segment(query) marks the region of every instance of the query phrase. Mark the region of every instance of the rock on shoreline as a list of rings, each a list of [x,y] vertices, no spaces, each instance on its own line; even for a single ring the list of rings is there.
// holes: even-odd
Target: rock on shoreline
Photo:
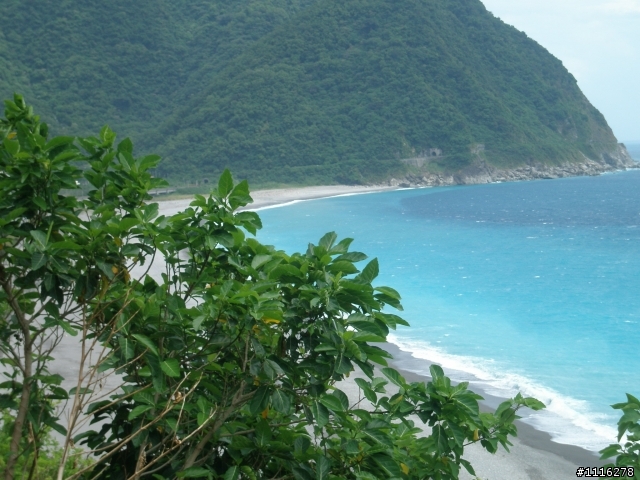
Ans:
[[[584,157],[584,161],[576,163],[572,162],[554,166],[537,163],[510,169],[500,169],[490,165],[481,159],[473,165],[455,173],[435,173],[429,172],[411,173],[402,178],[389,180],[388,185],[394,187],[443,186],[481,184],[542,179],[552,179],[579,176],[596,176],[604,173],[629,169],[640,168],[640,164],[632,159],[624,145],[620,144],[615,152],[603,153],[597,161]]]

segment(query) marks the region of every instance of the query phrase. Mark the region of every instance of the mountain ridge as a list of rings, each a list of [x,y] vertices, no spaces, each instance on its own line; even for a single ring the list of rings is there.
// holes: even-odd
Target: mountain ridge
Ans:
[[[607,165],[607,157],[629,166],[603,116],[589,103],[561,62],[523,33],[497,19],[477,0],[242,0],[228,4],[219,0],[184,1],[142,0],[135,6],[116,0],[106,12],[98,1],[7,0],[6,14],[0,22],[0,92],[5,99],[14,91],[23,91],[58,133],[88,134],[107,122],[120,134],[130,135],[141,151],[158,153],[166,158],[157,173],[178,182],[214,177],[226,167],[255,183],[374,183],[409,176],[460,176],[485,164],[498,171],[523,168],[529,165],[559,166],[593,161]],[[422,171],[400,160],[426,156],[433,151],[443,152],[424,163]],[[22,22],[29,26],[19,33],[14,26]]]

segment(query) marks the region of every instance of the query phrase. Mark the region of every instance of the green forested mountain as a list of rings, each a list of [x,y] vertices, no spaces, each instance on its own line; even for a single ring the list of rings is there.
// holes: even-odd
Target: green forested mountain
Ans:
[[[150,0],[99,2],[95,0],[4,0],[0,26],[0,94],[5,98],[14,91],[23,92],[58,132],[89,133],[105,122],[123,135],[130,135],[144,150],[157,152],[166,158],[158,173],[174,179],[204,178],[229,167],[239,176],[253,180],[303,183],[376,181],[403,171],[402,159],[436,154],[427,168],[454,171],[481,160],[500,167],[513,167],[532,162],[552,164],[589,157],[594,159],[616,150],[616,141],[604,118],[586,99],[560,61],[522,33],[493,17],[478,0],[197,0]]]

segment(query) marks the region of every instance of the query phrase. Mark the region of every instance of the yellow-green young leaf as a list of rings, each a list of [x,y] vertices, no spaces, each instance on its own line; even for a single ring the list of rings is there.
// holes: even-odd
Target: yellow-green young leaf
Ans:
[[[170,377],[175,378],[180,376],[180,367],[179,363],[177,359],[168,359],[162,362],[161,362],[160,366],[162,370],[166,375]]]
[[[10,140],[6,137],[3,142],[4,147],[6,150],[10,155],[16,155],[19,153],[20,149],[20,145],[18,141],[14,141]]]

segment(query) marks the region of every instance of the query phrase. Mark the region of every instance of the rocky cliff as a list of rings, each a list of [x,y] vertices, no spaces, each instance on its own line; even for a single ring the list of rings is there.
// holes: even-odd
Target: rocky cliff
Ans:
[[[599,158],[591,159],[584,156],[584,160],[580,162],[569,162],[559,165],[548,165],[536,162],[525,166],[503,169],[492,166],[478,156],[472,165],[456,173],[441,173],[428,171],[428,163],[417,166],[421,163],[414,158],[412,171],[403,177],[390,179],[389,185],[402,187],[466,185],[541,179],[552,179],[576,176],[594,176],[609,172],[636,168],[640,168],[640,163],[633,160],[623,143],[619,144],[615,151],[602,152]]]

